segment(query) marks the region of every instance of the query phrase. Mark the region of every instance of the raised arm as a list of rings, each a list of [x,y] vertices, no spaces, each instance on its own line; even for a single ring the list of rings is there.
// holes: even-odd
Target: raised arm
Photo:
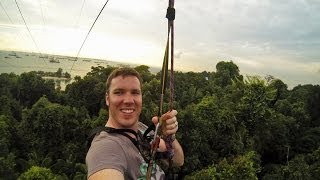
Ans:
[[[178,123],[176,115],[177,115],[177,111],[175,110],[171,110],[173,111],[170,111],[161,116],[161,118],[165,123],[165,124],[162,128],[162,134],[166,136],[173,136],[174,140],[172,143],[172,147],[174,151],[173,161],[174,165],[178,166],[182,166],[184,163],[184,153],[182,148],[180,144],[176,138],[175,140],[175,135],[178,130]],[[167,150],[166,147],[165,142],[162,138],[160,141],[159,147],[161,151],[165,151]],[[157,117],[153,117],[152,120],[154,124],[158,123],[158,119]]]

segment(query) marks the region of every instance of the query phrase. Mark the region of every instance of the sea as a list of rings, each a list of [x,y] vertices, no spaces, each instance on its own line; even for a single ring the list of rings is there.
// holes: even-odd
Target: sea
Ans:
[[[67,84],[73,83],[73,78],[76,76],[84,77],[88,72],[90,72],[92,67],[96,67],[100,66],[104,67],[111,66],[117,67],[122,66],[127,66],[134,67],[139,65],[134,64],[122,63],[108,60],[87,58],[79,58],[68,56],[48,54],[42,54],[30,52],[10,51],[0,50],[0,73],[14,73],[18,75],[25,72],[36,71],[52,72],[56,72],[60,68],[65,72],[71,73],[71,79],[51,77],[44,77],[44,79],[51,79],[55,81],[57,87],[58,87],[62,90],[64,90]],[[155,73],[160,72],[160,69],[155,67],[150,67],[150,72]]]

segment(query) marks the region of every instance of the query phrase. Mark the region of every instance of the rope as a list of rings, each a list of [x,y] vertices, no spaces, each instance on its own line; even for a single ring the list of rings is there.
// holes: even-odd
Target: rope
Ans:
[[[169,0],[169,4],[167,10],[166,18],[168,19],[168,29],[167,40],[163,62],[161,80],[161,94],[158,113],[158,117],[161,117],[162,113],[163,109],[163,101],[165,93],[166,88],[166,84],[168,73],[169,50],[170,47],[170,53],[171,64],[170,77],[170,110],[174,109],[173,108],[174,83],[174,65],[173,67],[174,61],[174,25],[175,13],[174,4],[174,0]],[[151,146],[151,159],[148,164],[146,179],[149,180],[151,179],[153,167],[154,167],[155,157],[156,152],[159,146],[161,134],[161,127],[163,123],[162,122],[161,118],[160,118],[159,122],[156,127],[154,139]],[[169,159],[169,170],[171,169],[172,163],[172,158],[174,155],[174,151],[172,146],[173,138],[172,136],[166,136],[168,137],[163,137],[163,138],[166,143],[167,151]],[[171,43],[168,42],[171,40]]]

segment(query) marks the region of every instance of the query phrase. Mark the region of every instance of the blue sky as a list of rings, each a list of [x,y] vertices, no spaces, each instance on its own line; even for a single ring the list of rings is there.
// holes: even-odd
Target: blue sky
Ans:
[[[191,0],[175,0],[176,11],[175,30],[175,66],[177,70],[194,71],[215,71],[215,65],[220,61],[232,61],[239,66],[241,74],[266,76],[271,75],[282,80],[291,87],[301,84],[320,84],[320,0],[203,0],[199,1]],[[83,41],[95,18],[106,1],[98,0],[17,0],[19,6],[38,48],[32,40],[20,15],[14,0],[1,0],[0,15],[0,49],[29,51],[76,56]],[[79,56],[98,58],[123,62],[128,62],[153,66],[161,66],[166,38],[166,21],[164,17],[168,2],[167,0],[110,0],[95,25],[81,51]]]

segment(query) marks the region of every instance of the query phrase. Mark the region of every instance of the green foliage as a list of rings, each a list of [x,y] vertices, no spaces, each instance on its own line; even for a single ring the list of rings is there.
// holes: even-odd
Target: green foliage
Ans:
[[[8,74],[6,73],[1,73],[0,76],[0,94],[4,96],[8,96],[10,98],[18,99],[20,91],[20,89],[19,76],[18,76],[13,73]]]
[[[180,72],[176,72],[174,76],[174,93],[175,97],[174,99],[178,100],[178,104],[181,109],[192,103],[199,103],[200,101],[204,96],[206,92],[207,91],[205,87],[208,87],[208,81],[206,80],[207,74],[205,73],[200,73],[190,72],[184,73]]]
[[[266,168],[266,172],[268,172],[261,178],[264,180],[268,180],[277,179],[281,180],[294,179],[308,179],[312,180],[315,179],[319,179],[320,171],[320,149],[317,149],[311,153],[304,155],[301,154],[296,156],[292,159],[285,165],[278,165],[276,164],[270,165]]]
[[[145,83],[150,81],[156,76],[152,74],[149,69],[150,67],[145,65],[141,65],[134,68],[134,69],[140,73],[138,74],[140,74],[143,81],[143,83]]]
[[[0,142],[0,157],[2,157],[9,153],[10,145],[11,135],[8,122],[9,120],[6,116],[2,115],[0,117],[0,135],[1,133]]]
[[[296,140],[298,141],[296,141],[298,145],[296,146],[296,150],[301,153],[310,153],[314,151],[320,147],[320,127],[316,127],[305,131],[303,135]]]
[[[0,177],[6,177],[6,179],[16,179],[17,173],[15,170],[16,163],[15,161],[16,155],[15,157],[14,153],[9,153],[3,156],[1,154],[0,159]]]
[[[285,179],[312,179],[309,166],[306,162],[304,158],[305,157],[298,155],[300,156],[297,156],[289,162],[289,165],[283,167],[282,172]]]
[[[209,166],[208,168],[204,169],[201,170],[196,172],[189,176],[187,176],[186,175],[185,180],[200,180],[198,179],[205,180],[214,180],[218,179],[218,174],[217,170],[215,166]]]
[[[249,152],[244,155],[235,157],[228,160],[225,158],[218,163],[219,164],[214,164],[205,169],[202,170],[197,172],[190,176],[188,176],[184,179],[190,180],[203,179],[220,179],[225,180],[223,179],[234,180],[242,179],[251,180],[258,180],[257,175],[260,171],[260,164],[259,159],[256,154],[256,153],[252,151],[250,152]]]
[[[68,105],[79,108],[84,106],[88,111],[91,116],[97,116],[99,111],[101,107],[105,107],[105,94],[106,90],[105,83],[109,74],[116,68],[109,66],[106,68],[99,66],[97,67],[92,67],[92,71],[88,73],[82,80],[81,77],[76,77],[74,83],[67,85],[66,89],[66,93],[68,101],[67,100]]]
[[[21,114],[22,108],[17,100],[10,98],[8,97],[10,96],[1,95],[0,98],[0,113],[1,115],[5,115],[9,117],[11,117],[17,120],[21,120]]]
[[[16,178],[15,165],[16,167],[15,157],[16,159],[15,153],[11,152],[13,148],[13,136],[11,124],[10,120],[7,116],[1,115],[0,116],[0,135],[1,133],[0,142],[0,177],[7,177],[7,179],[14,179]]]
[[[215,85],[217,85],[221,87],[225,87],[232,84],[232,80],[238,78],[242,79],[242,76],[240,76],[238,66],[231,61],[229,62],[220,61],[222,62],[217,63],[216,68],[217,70],[215,76],[215,80],[214,78]]]
[[[55,85],[53,81],[46,81],[34,72],[29,72],[31,73],[24,73],[20,75],[19,83],[20,87],[20,92],[18,98],[20,102],[23,106],[31,107],[40,97],[44,96],[44,95],[50,99],[55,99],[55,92],[54,94],[55,89]]]
[[[85,114],[82,114],[76,109],[49,102],[44,96],[38,102],[33,105],[32,109],[26,110],[23,115],[23,119],[19,127],[18,132],[24,143],[24,150],[22,155],[27,157],[29,167],[37,165],[48,167],[56,163],[57,159],[62,158],[66,159],[72,156],[71,163],[82,162],[86,152],[85,141],[86,143],[86,131],[89,131],[90,127],[81,126],[81,124],[85,118]],[[73,170],[70,166],[68,170]],[[66,175],[71,175],[67,171]]]
[[[222,61],[216,65],[217,72],[175,72],[174,81],[174,98],[173,107],[178,110],[179,130],[176,136],[183,147],[185,155],[185,163],[179,174],[179,178],[192,179],[258,179],[317,179],[320,175],[320,152],[319,147],[320,135],[320,89],[319,85],[300,85],[289,90],[284,82],[271,76],[263,78],[256,76],[249,76],[244,79],[239,70],[238,66],[231,61],[227,62]],[[78,76],[64,91],[54,90],[54,81],[46,81],[42,79],[40,74],[35,72],[24,73],[20,75],[1,73],[0,81],[0,176],[9,179],[25,178],[62,179],[86,179],[87,170],[85,164],[86,142],[88,134],[93,127],[104,125],[108,117],[108,112],[105,102],[105,82],[108,76],[116,67],[109,66],[105,67],[92,67],[92,71],[82,78]],[[141,75],[144,82],[142,87],[143,97],[143,105],[140,120],[147,125],[151,125],[151,118],[157,114],[159,109],[160,89],[160,73],[152,74],[148,66],[143,65],[134,67]],[[164,111],[170,110],[168,89],[164,97]],[[63,76],[62,68],[55,75]]]
[[[32,166],[29,170],[20,175],[18,179],[21,180],[31,180],[29,179],[36,180],[55,180],[59,179],[58,176],[53,173],[52,172],[50,169],[36,166]]]
[[[218,176],[222,179],[247,179],[249,180],[258,179],[256,174],[260,172],[260,166],[259,157],[257,157],[256,153],[252,151],[251,151],[242,156],[238,156],[229,162],[225,159],[222,160],[219,164],[217,168],[219,173]]]

